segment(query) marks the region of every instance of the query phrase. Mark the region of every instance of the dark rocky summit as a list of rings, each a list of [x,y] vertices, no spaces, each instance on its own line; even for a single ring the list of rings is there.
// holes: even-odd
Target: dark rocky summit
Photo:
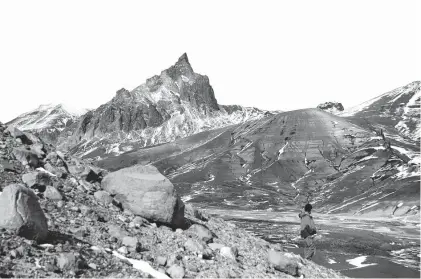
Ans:
[[[338,102],[326,102],[324,103],[320,104],[316,107],[319,109],[335,114],[337,114],[345,110],[342,104]]]
[[[78,143],[83,139],[89,140],[95,137],[108,137],[110,134],[122,136],[133,131],[140,131],[150,128],[156,128],[171,118],[174,113],[183,114],[187,110],[195,111],[199,116],[206,115],[219,110],[219,108],[207,76],[203,76],[194,72],[189,62],[186,54],[183,54],[175,64],[166,70],[162,71],[160,75],[149,78],[145,83],[131,91],[131,92],[123,88],[118,90],[114,98],[109,102],[101,106],[97,109],[83,116],[68,132],[72,134],[69,139],[64,132],[64,137],[60,140],[60,144],[73,145]]]
[[[179,59],[176,64],[172,66],[168,69],[163,71],[157,81],[152,82],[152,86],[156,86],[156,84],[168,82],[167,75],[175,83],[169,86],[175,89],[178,87],[181,100],[191,103],[196,108],[205,113],[210,113],[213,111],[219,110],[218,104],[215,98],[213,90],[209,83],[209,77],[201,75],[194,72],[190,64],[186,52]]]
[[[0,242],[0,277],[107,277],[210,278],[267,277],[290,278],[297,276],[325,278],[337,278],[342,276],[331,270],[319,266],[287,251],[278,244],[270,244],[221,219],[212,217],[188,204],[186,208],[172,205],[177,202],[172,184],[152,167],[133,167],[144,170],[140,172],[133,172],[133,168],[113,174],[95,167],[87,160],[82,160],[57,151],[53,147],[27,133],[32,142],[23,143],[16,130],[15,138],[0,122]],[[183,219],[186,226],[182,229],[169,226],[172,222],[168,219],[164,223],[161,214],[167,208],[180,210],[181,214],[176,218]],[[129,199],[130,187],[135,187],[144,200],[165,197],[154,205]],[[36,166],[13,155],[16,148],[29,151],[37,161]],[[134,179],[128,187],[120,189],[112,185],[120,179],[129,182],[132,175]],[[34,144],[39,144],[41,152],[30,151]]]

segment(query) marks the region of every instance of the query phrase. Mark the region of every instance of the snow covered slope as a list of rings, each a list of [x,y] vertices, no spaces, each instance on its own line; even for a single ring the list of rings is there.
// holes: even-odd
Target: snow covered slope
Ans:
[[[124,89],[119,90],[111,101],[84,115],[75,123],[61,133],[59,141],[60,147],[64,149],[70,149],[72,153],[80,156],[101,158],[105,155],[117,155],[135,149],[165,143],[197,133],[264,117],[272,113],[254,108],[247,108],[239,106],[223,106],[218,104],[208,77],[194,72],[185,53],[173,66],[150,78],[143,84],[131,91]]]
[[[383,129],[390,134],[396,131],[403,137],[412,140],[419,141],[420,139],[421,128],[420,121],[420,99],[421,95],[420,90],[421,81],[415,81],[407,85],[398,88],[367,101],[359,105],[346,110],[338,115],[345,117],[349,117],[360,122],[362,125],[364,120],[368,126],[372,126]]]
[[[51,143],[55,142],[59,133],[77,120],[80,116],[89,110],[83,109],[74,109],[62,104],[44,104],[29,112],[20,115],[6,124],[16,127],[22,131],[29,130],[40,136],[44,139]]]

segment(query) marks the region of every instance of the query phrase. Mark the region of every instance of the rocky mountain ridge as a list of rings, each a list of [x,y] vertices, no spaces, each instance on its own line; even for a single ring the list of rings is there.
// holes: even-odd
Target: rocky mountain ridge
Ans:
[[[63,149],[69,150],[74,154],[80,156],[93,155],[101,157],[106,154],[117,155],[135,149],[165,143],[200,132],[240,123],[253,119],[258,119],[272,113],[254,108],[246,108],[239,106],[222,106],[218,104],[212,87],[207,76],[198,74],[193,71],[186,54],[183,54],[173,66],[150,78],[143,84],[131,91],[120,89],[111,101],[84,115],[75,123],[65,129],[60,135],[58,145]]]
[[[22,130],[34,132],[48,142],[56,144],[63,150],[69,150],[73,154],[79,156],[100,157],[117,155],[135,149],[165,143],[200,132],[240,123],[254,119],[258,119],[276,113],[263,110],[235,105],[222,105],[218,104],[208,77],[194,72],[186,54],[183,54],[174,65],[149,79],[143,84],[130,91],[124,88],[117,91],[115,96],[107,103],[93,110],[78,114],[71,113],[62,105],[54,105],[41,106],[37,109],[23,114],[7,123]]]
[[[357,106],[347,109],[339,115],[348,118],[354,122],[367,127],[380,129],[392,136],[397,133],[406,139],[419,142],[421,133],[420,115],[421,81],[415,81],[406,85],[385,93],[368,101],[364,102]]]
[[[291,278],[298,276],[325,278],[335,278],[344,277],[333,271],[319,266],[287,251],[279,244],[271,244],[248,233],[221,219],[211,217],[187,204],[184,208],[182,201],[177,205],[159,196],[146,194],[142,203],[131,200],[121,191],[127,183],[111,190],[110,186],[133,174],[129,168],[126,172],[109,173],[90,164],[88,160],[82,160],[60,152],[34,135],[11,127],[7,128],[0,123],[0,235],[0,276],[5,277],[105,277],[206,278],[266,277]],[[144,182],[130,185],[148,193],[157,191],[177,199],[176,192],[168,191],[173,185],[161,175],[154,167],[150,166],[136,172],[136,179]],[[160,217],[172,213],[167,211],[166,206],[179,211],[184,224],[168,222]],[[160,198],[160,202],[146,202]],[[133,203],[142,210],[134,210]],[[111,178],[116,175],[120,178],[115,180]]]

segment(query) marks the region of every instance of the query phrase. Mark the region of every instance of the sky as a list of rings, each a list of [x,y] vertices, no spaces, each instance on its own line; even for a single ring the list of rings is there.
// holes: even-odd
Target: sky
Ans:
[[[133,89],[147,79],[172,65],[185,51],[195,72],[208,75],[219,104],[237,104],[271,110],[290,110],[312,107],[326,101],[339,101],[347,108],[421,78],[421,39],[420,4],[412,0],[330,1],[106,1],[17,1],[0,1],[0,121],[6,122],[20,114],[47,103],[63,103],[70,107],[91,109],[109,101],[120,88]]]

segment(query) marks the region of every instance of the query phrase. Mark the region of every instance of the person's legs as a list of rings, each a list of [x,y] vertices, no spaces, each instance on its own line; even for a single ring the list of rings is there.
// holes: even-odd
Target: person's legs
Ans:
[[[311,260],[311,259],[315,254],[315,247],[313,239],[314,238],[308,237],[303,241],[305,241],[304,256],[305,259]]]

